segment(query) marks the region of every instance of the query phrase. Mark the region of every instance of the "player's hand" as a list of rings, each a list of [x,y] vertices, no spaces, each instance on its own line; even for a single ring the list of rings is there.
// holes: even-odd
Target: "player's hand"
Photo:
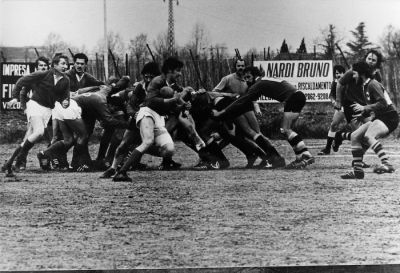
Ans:
[[[18,100],[15,98],[6,103],[8,108],[13,108],[18,104]]]
[[[204,88],[200,88],[197,92],[197,93],[202,94],[207,92]]]
[[[213,117],[217,117],[215,118],[219,117],[220,113],[220,112],[214,109],[213,108],[211,114]]]
[[[255,111],[255,113],[256,117],[261,118],[262,116],[262,112],[260,111]]]
[[[354,112],[362,114],[365,110],[365,106],[363,106],[357,103],[353,104],[350,106],[353,108]]]
[[[336,101],[334,103],[334,109],[339,110],[341,110],[342,106],[341,103],[340,103]]]

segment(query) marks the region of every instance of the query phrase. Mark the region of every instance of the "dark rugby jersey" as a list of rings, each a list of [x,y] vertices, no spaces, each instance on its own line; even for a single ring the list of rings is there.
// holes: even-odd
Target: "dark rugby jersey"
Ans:
[[[78,81],[77,77],[77,73],[75,69],[76,68],[73,68],[65,73],[69,77],[70,81],[70,90],[71,92],[75,92],[77,90],[85,87],[94,86],[104,85],[105,84],[101,81],[97,80],[95,77],[90,74],[86,72],[85,71],[80,81]]]
[[[295,87],[291,84],[283,80],[272,78],[263,78],[258,81],[249,88],[248,93],[253,93],[258,95],[254,100],[256,100],[262,95],[281,102],[285,102],[287,100],[297,91]]]
[[[175,103],[166,103],[164,102],[164,98],[161,97],[160,92],[161,88],[168,85],[167,84],[166,79],[164,75],[160,75],[152,79],[147,89],[147,93],[146,97],[142,106],[146,106],[148,107],[162,116],[167,115],[177,108],[177,104]],[[170,86],[175,90],[175,84],[174,84]]]
[[[69,98],[70,91],[69,90],[70,86],[70,82],[68,77],[64,75],[55,85],[54,82],[54,75],[56,72],[54,68],[49,69],[51,70],[45,71],[37,71],[22,77],[18,80],[13,91],[13,98],[20,99],[20,94],[22,87],[31,88],[33,91],[31,99],[43,106],[49,108],[53,109],[56,101],[62,102],[64,100]]]
[[[111,126],[112,127],[127,128],[128,124],[126,121],[119,120],[114,118],[111,112],[107,103],[107,92],[103,91],[102,89],[111,87],[101,86],[100,91],[96,92],[91,92],[78,95],[73,98],[78,104],[82,109],[82,119],[96,119],[100,121],[103,127]]]
[[[353,77],[353,70],[349,69],[339,80],[339,83],[345,87],[345,88],[342,105],[343,104],[344,106],[348,106],[354,103],[357,103],[361,105],[366,105],[367,103],[364,96],[363,90],[361,85],[356,83],[355,79]],[[379,71],[375,71],[373,75],[373,78],[379,82],[383,79],[382,78],[380,74]]]
[[[363,86],[363,91],[367,104],[365,107],[365,111],[369,113],[373,111],[377,117],[386,113],[396,111],[391,101],[387,92],[384,88],[382,84],[376,80],[372,79],[366,82]]]
[[[289,83],[283,80],[272,78],[263,78],[257,80],[248,90],[248,92],[243,95],[225,109],[225,113],[221,114],[221,118],[228,117],[233,118],[253,109],[253,101],[255,101],[262,95],[281,102],[285,102],[297,91],[295,87]]]

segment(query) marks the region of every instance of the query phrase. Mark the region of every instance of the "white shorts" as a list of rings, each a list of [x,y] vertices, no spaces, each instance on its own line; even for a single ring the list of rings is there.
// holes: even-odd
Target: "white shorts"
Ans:
[[[173,142],[172,138],[165,127],[165,121],[164,117],[159,115],[158,113],[151,109],[147,107],[141,107],[139,111],[136,119],[136,123],[139,128],[139,122],[145,117],[150,117],[153,119],[154,123],[154,145],[158,147],[161,147],[167,144],[173,144]]]
[[[52,109],[47,107],[45,107],[39,104],[35,101],[31,99],[27,102],[26,107],[26,112],[28,123],[32,117],[39,117],[42,119],[44,127],[46,128],[52,114]]]
[[[71,99],[70,100],[70,104],[67,108],[63,108],[61,104],[58,102],[55,103],[55,106],[52,112],[53,119],[62,120],[72,120],[81,119],[82,110],[80,106],[77,104],[75,100]]]
[[[155,126],[154,124],[155,129],[157,128],[161,128],[165,127],[165,121],[164,117],[159,115],[158,113],[151,109],[147,107],[141,107],[139,111],[138,112],[136,119],[136,124],[138,128],[139,126],[139,122],[145,117],[150,117],[153,119]]]

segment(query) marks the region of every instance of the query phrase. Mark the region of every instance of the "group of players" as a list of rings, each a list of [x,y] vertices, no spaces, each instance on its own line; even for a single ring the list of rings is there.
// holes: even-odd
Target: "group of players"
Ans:
[[[162,157],[161,170],[179,169],[181,165],[173,160],[175,149],[174,140],[179,139],[198,154],[199,160],[193,169],[224,169],[229,167],[229,161],[221,150],[230,143],[244,153],[247,160],[246,168],[272,169],[277,168],[302,169],[315,162],[303,139],[292,128],[306,102],[306,96],[287,81],[265,77],[258,67],[247,66],[241,58],[235,61],[235,72],[222,78],[219,84],[211,91],[180,86],[178,82],[182,74],[183,62],[173,57],[166,59],[161,67],[155,62],[146,63],[141,71],[142,81],[131,84],[128,75],[118,79],[112,77],[105,84],[84,71],[89,60],[84,53],[74,54],[72,69],[68,70],[69,58],[59,53],[53,58],[51,66],[46,58],[39,58],[36,63],[38,71],[20,78],[16,84],[9,106],[14,106],[19,100],[27,116],[28,126],[25,138],[2,168],[8,176],[15,176],[14,171],[24,170],[28,151],[45,135],[50,135],[47,149],[38,153],[39,166],[44,170],[54,169],[80,172],[102,170],[101,178],[111,178],[115,181],[133,181],[128,175],[129,170],[146,169],[145,165],[140,162],[144,153]],[[398,115],[386,91],[379,82],[381,78],[377,72],[382,61],[381,53],[371,49],[362,61],[356,63],[346,72],[339,66],[335,66],[336,81],[331,96],[336,111],[328,135],[327,146],[318,154],[329,155],[332,144],[335,152],[344,139],[351,140],[353,170],[341,176],[344,179],[362,179],[364,175],[363,155],[369,147],[377,154],[382,164],[373,170],[377,173],[392,173],[394,169],[379,140],[394,130],[398,124]],[[295,160],[288,164],[268,139],[261,132],[257,117],[261,112],[256,100],[262,95],[278,101],[284,104],[280,131],[293,149]],[[98,119],[103,129],[96,161],[92,160],[89,151],[89,140]],[[337,126],[344,117],[353,129],[349,132],[338,130]],[[67,159],[67,153],[73,147],[71,163]]]

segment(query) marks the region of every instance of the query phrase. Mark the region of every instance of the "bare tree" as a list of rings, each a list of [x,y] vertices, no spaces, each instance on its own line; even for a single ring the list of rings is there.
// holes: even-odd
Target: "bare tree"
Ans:
[[[44,50],[44,55],[48,57],[49,58],[53,58],[56,52],[57,53],[67,53],[69,46],[70,48],[69,44],[62,40],[62,38],[59,34],[52,32],[50,32],[43,44]]]
[[[190,41],[187,43],[186,47],[192,50],[193,54],[197,55],[204,54],[208,56],[208,52],[210,48],[210,40],[209,36],[210,36],[209,32],[206,28],[204,24],[199,22],[196,22],[194,26],[190,37]]]
[[[108,42],[108,49],[110,49],[113,54],[114,54],[115,58],[123,59],[125,54],[125,47],[124,42],[122,36],[118,33],[114,33],[113,31],[109,31],[107,36]],[[104,52],[104,39],[100,39],[97,44],[97,46],[95,49],[96,52]]]
[[[162,58],[160,59],[164,59],[169,55],[168,50],[168,32],[167,30],[163,32],[162,32],[157,35],[157,37],[152,43],[155,49],[155,54],[156,54]]]

